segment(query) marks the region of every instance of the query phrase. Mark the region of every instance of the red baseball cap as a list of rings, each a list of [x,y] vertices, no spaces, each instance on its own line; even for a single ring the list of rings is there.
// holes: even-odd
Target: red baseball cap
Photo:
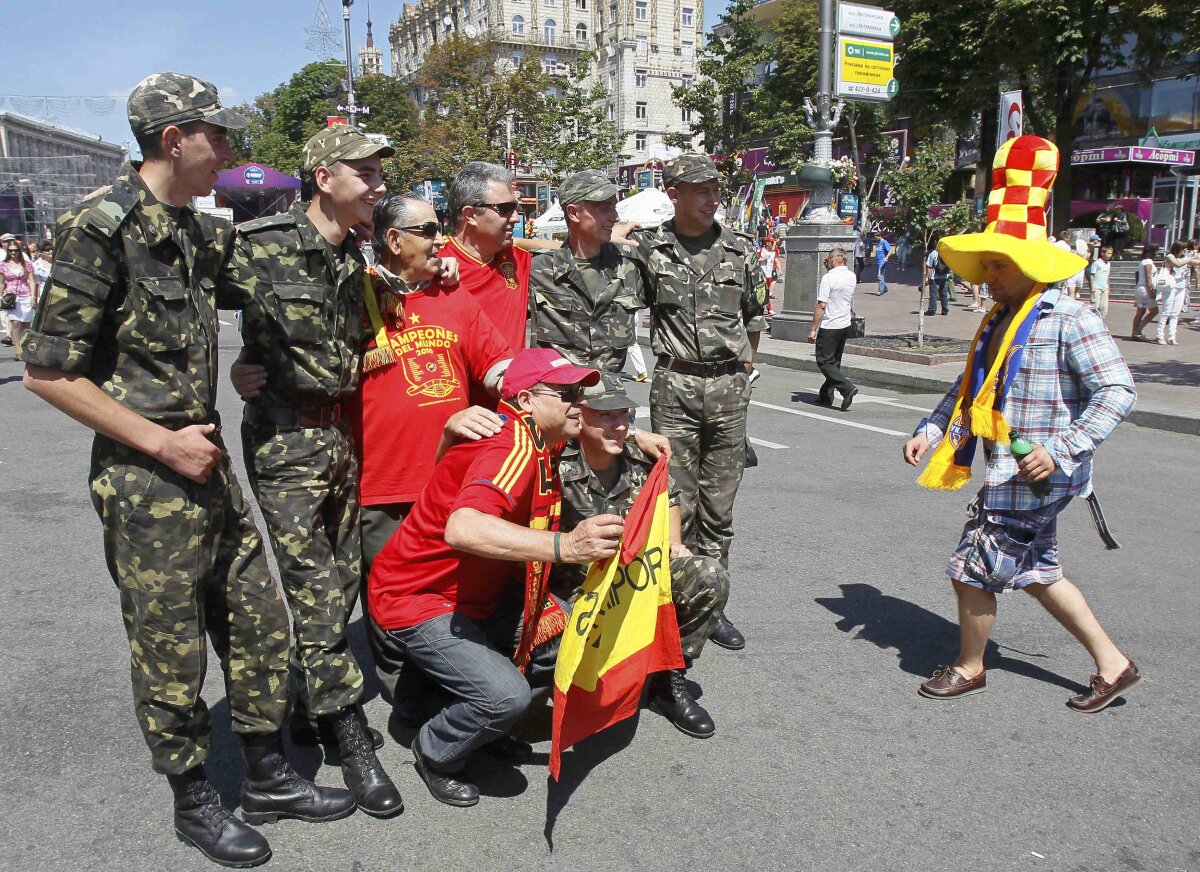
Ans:
[[[503,395],[512,398],[521,390],[526,390],[539,383],[562,385],[581,384],[588,386],[597,384],[601,378],[598,370],[576,365],[552,348],[527,348],[517,354],[505,372],[503,380]]]

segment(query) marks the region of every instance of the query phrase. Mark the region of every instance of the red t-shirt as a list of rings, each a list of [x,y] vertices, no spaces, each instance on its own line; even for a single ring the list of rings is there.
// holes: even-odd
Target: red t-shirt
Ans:
[[[524,348],[529,301],[529,288],[532,257],[530,253],[511,245],[505,247],[485,263],[468,254],[451,238],[438,253],[438,257],[453,257],[458,260],[460,286],[471,294],[514,352]]]
[[[483,378],[494,365],[514,354],[472,297],[458,289],[447,290],[434,286],[404,295],[378,291],[380,310],[397,362],[365,373],[360,382],[358,420],[361,466],[361,504],[365,506],[414,502],[434,471],[436,451],[445,423],[450,417],[468,406],[468,387],[482,387]]]
[[[368,606],[373,619],[385,630],[407,628],[446,613],[458,612],[476,620],[491,616],[497,609],[509,581],[524,577],[525,563],[484,558],[452,549],[444,540],[445,523],[454,511],[465,506],[525,527],[529,522],[533,494],[540,487],[554,487],[554,469],[539,470],[538,455],[528,430],[516,420],[508,417],[500,434],[480,441],[455,444],[444,456],[404,522],[375,559],[368,584]]]

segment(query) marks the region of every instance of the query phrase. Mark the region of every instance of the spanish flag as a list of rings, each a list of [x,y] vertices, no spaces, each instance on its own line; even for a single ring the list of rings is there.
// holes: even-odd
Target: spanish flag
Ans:
[[[592,565],[564,633],[556,662],[552,742],[549,770],[558,779],[562,751],[573,744],[635,714],[648,674],[683,667],[681,644],[671,593],[667,461],[660,457],[626,517],[620,551],[609,560]]]

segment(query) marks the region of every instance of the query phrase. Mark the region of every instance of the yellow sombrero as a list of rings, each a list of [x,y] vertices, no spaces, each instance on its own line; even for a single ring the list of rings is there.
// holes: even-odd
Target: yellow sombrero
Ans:
[[[1047,241],[1045,208],[1049,193],[1059,167],[1059,151],[1053,143],[1040,137],[1027,135],[1009,140],[998,149],[993,164],[993,187],[989,197],[986,228],[983,232],[946,237],[938,245],[939,255],[955,273],[974,284],[983,283],[984,275],[979,263],[981,253],[998,253],[1010,257],[1025,276],[1040,284],[1050,284],[1064,280],[1087,267],[1086,260]]]

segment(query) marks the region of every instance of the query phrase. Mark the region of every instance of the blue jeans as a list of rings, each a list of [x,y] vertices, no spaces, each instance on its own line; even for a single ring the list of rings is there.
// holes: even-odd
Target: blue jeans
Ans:
[[[492,616],[478,621],[458,613],[443,614],[411,627],[387,631],[388,640],[401,648],[406,659],[449,694],[449,702],[421,728],[419,738],[424,759],[436,770],[447,774],[461,771],[470,752],[508,733],[529,707],[534,689],[548,687],[552,681],[559,640],[557,638],[535,649],[526,675],[517,669],[511,659],[519,633],[522,610],[522,584],[512,584],[502,606]]]
[[[888,263],[886,260],[877,265],[878,269],[878,291],[881,295],[888,291],[886,279],[886,270]]]
[[[930,295],[926,315],[936,315],[937,305],[940,299],[941,311],[945,313],[949,312],[948,277],[933,278],[930,283]]]

